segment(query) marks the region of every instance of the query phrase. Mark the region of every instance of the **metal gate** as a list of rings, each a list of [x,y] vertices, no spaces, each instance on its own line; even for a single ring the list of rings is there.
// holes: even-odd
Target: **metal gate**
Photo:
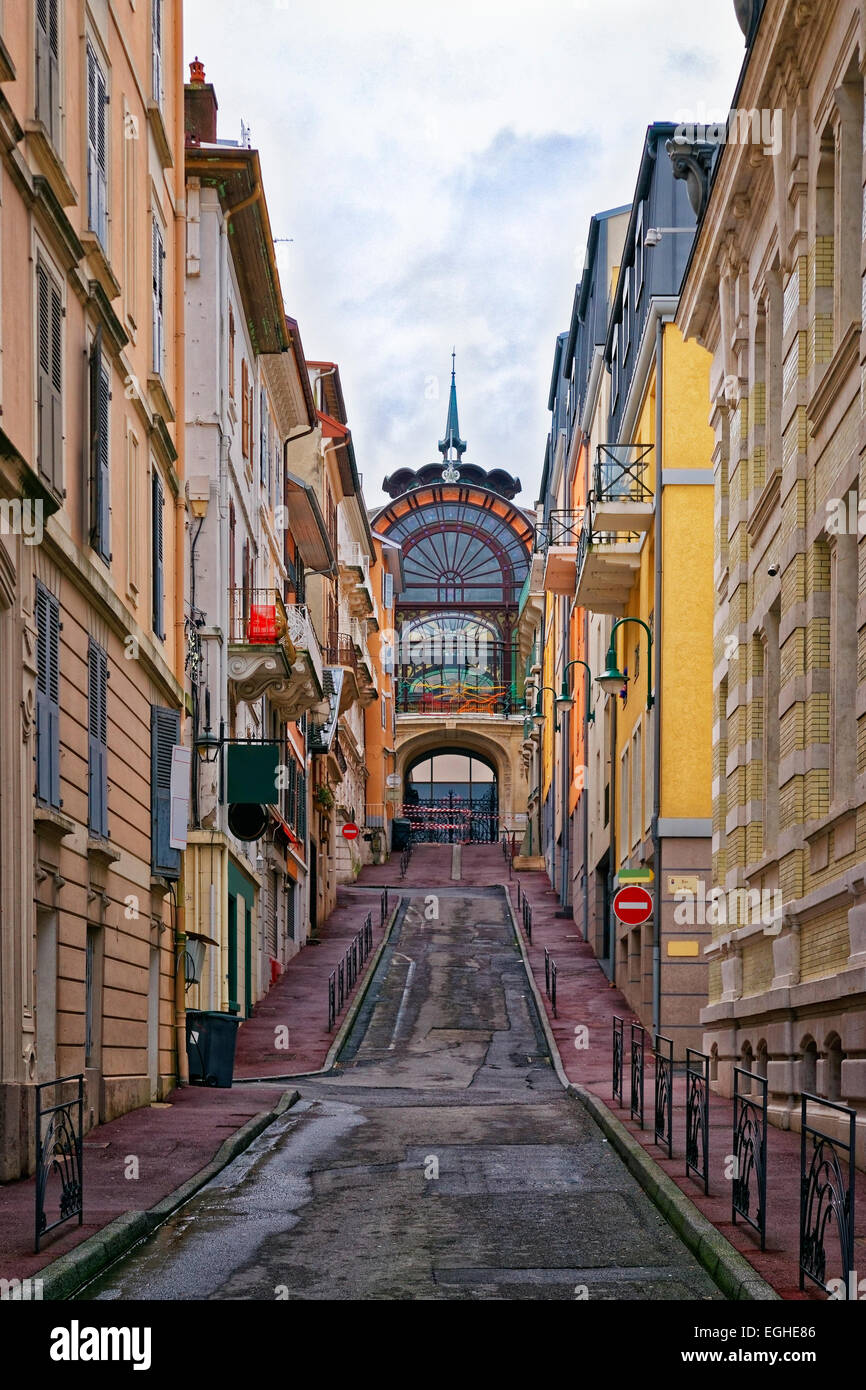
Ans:
[[[416,842],[461,843],[497,843],[499,838],[498,809],[495,787],[491,792],[477,797],[458,797],[451,795],[446,799],[427,802],[403,803],[402,816],[410,822],[412,840]]]

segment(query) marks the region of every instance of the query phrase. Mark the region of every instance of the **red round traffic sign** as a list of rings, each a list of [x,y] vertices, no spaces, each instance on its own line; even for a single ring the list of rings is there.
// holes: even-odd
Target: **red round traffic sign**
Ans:
[[[652,895],[640,885],[632,884],[619,889],[613,900],[613,910],[618,919],[623,923],[634,926],[639,925],[647,921],[653,915],[653,902]]]
[[[342,833],[345,838],[349,840],[353,840],[357,838],[359,834],[359,829],[357,825],[353,823],[345,823],[342,828]]]

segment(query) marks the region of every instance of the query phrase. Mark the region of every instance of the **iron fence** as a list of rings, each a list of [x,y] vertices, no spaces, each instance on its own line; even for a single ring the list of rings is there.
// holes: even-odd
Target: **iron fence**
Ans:
[[[550,997],[550,956],[548,948],[545,945],[544,949],[545,994]]]
[[[388,896],[388,890],[386,887],[380,895],[380,926],[383,926],[388,915],[388,909],[389,905]]]
[[[329,1033],[333,1029],[336,1018],[336,971],[332,971],[329,977],[328,984],[328,1029]]]
[[[545,521],[535,527],[535,550],[545,550],[550,546],[577,546],[584,519],[584,508],[569,510],[557,510],[551,511]]]
[[[613,1098],[619,1101],[621,1108],[623,1104],[624,1031],[624,1022],[622,1018],[614,1015],[612,1020],[613,1026],[612,1051],[612,1084]]]
[[[333,1029],[337,1017],[341,1012],[358,978],[361,969],[372,951],[373,941],[372,910],[366,916],[362,928],[357,932],[336,969],[330,973],[328,984],[328,1032]],[[384,912],[387,908],[387,891],[381,898],[384,923]]]
[[[744,1068],[734,1067],[733,1119],[733,1151],[734,1172],[732,1190],[732,1223],[736,1224],[738,1215],[760,1235],[760,1249],[764,1251],[766,1242],[767,1118],[767,1101],[768,1091],[766,1079]],[[753,1099],[753,1087],[757,1087],[758,1100]]]
[[[79,1227],[83,1222],[83,1118],[84,1074],[76,1074],[36,1085],[35,1140],[36,1170],[35,1197],[35,1252],[39,1254],[42,1237],[77,1215]],[[61,1098],[49,1105],[44,1104],[43,1092],[56,1089]],[[62,1087],[75,1085],[75,1095],[62,1099]],[[49,1202],[57,1214],[49,1220]]]
[[[550,998],[552,1010],[555,1019],[557,1016],[557,984],[558,970],[555,960],[551,960],[550,971]]]
[[[532,910],[531,905],[524,894],[523,901],[523,918],[524,930],[527,938],[531,943],[532,937]]]
[[[673,1157],[673,1041],[661,1035],[655,1035],[653,1048],[654,1070],[654,1140],[656,1144],[667,1148],[669,1158]]]
[[[841,1277],[844,1282],[846,1300],[858,1298],[857,1279],[854,1269],[856,1111],[852,1108],[805,1093],[801,1096],[801,1129],[799,1255],[799,1288],[804,1291],[806,1277],[828,1292],[826,1242],[835,1223],[840,1255]],[[847,1140],[829,1135],[808,1121],[808,1103],[820,1104],[842,1118],[847,1131]],[[843,1174],[840,1158],[846,1163],[847,1175]]]
[[[594,474],[595,501],[630,500],[640,502],[651,501],[653,494],[646,481],[649,459],[653,446],[636,443],[620,444],[598,445]]]
[[[709,1079],[710,1057],[706,1054],[687,1047],[686,1055],[686,1173],[691,1173],[703,1183],[705,1196],[709,1191]]]
[[[373,939],[372,914],[370,911],[366,917],[363,930],[364,946],[364,959],[366,960],[372,950]],[[387,889],[385,895],[385,911],[387,914]],[[383,915],[383,924],[385,919]]]
[[[346,997],[344,961],[342,959],[337,966],[337,990],[338,1000],[337,1013],[342,1012]]]
[[[645,1031],[642,1026],[631,1023],[630,1029],[631,1066],[630,1071],[630,1110],[631,1118],[637,1121],[640,1129],[644,1129],[644,1069]]]

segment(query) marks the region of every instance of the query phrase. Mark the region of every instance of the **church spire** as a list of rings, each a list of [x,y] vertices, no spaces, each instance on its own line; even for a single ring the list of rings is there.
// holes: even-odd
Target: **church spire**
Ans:
[[[439,441],[438,448],[446,462],[460,461],[467,448],[466,442],[460,439],[455,374],[455,360],[456,352],[452,349],[452,362],[451,383],[445,437]]]

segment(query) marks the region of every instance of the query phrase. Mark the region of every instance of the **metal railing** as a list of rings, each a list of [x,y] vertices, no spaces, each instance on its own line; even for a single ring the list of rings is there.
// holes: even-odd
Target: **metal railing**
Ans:
[[[614,1015],[612,1021],[612,1090],[613,1098],[619,1102],[621,1108],[623,1104],[624,1050],[624,1021],[622,1017]]]
[[[651,501],[653,495],[645,480],[649,459],[653,449],[653,445],[612,443],[598,445],[594,473],[594,500],[599,501],[628,500],[638,502]]]
[[[357,676],[358,666],[358,656],[352,636],[346,633],[337,633],[331,632],[325,648],[325,661],[330,666],[337,666],[350,668]]]
[[[237,587],[229,589],[228,643],[239,645],[278,645],[289,634],[286,607],[280,592],[274,588],[258,588]]]
[[[404,879],[408,870],[412,853],[412,841],[410,840],[401,852],[400,865],[400,878]]]
[[[77,1215],[79,1227],[83,1222],[83,1118],[84,1074],[75,1074],[48,1082],[38,1084],[35,1088],[35,1147],[36,1169],[35,1196],[35,1252],[39,1254],[42,1237]],[[49,1105],[44,1104],[43,1093],[50,1089],[60,1088],[75,1084],[76,1094],[66,1099],[60,1099]],[[47,1209],[48,1201],[55,1196],[55,1185],[51,1179],[60,1180],[54,1208],[57,1213],[51,1221]]]
[[[669,1158],[673,1158],[673,1041],[661,1035],[655,1035],[653,1048],[654,1074],[654,1140],[656,1144],[667,1148]]]
[[[767,1172],[767,1112],[768,1090],[766,1079],[744,1068],[734,1067],[734,1074],[732,1151],[734,1168],[732,1188],[732,1225],[740,1217],[759,1233],[761,1250],[765,1250],[767,1213],[766,1194]],[[757,1088],[758,1100],[753,1099],[753,1088]]]
[[[799,1226],[799,1287],[802,1292],[807,1278],[829,1293],[827,1239],[835,1222],[846,1300],[858,1298],[857,1277],[854,1270],[855,1206],[855,1163],[856,1109],[803,1092],[801,1099],[800,1217]],[[831,1137],[808,1120],[809,1103],[819,1104],[847,1120],[848,1140]],[[840,1158],[844,1159],[848,1175],[843,1174]]]
[[[532,937],[532,910],[531,905],[524,893],[522,906],[524,931],[528,941],[531,943]]]
[[[329,976],[327,990],[328,1014],[328,1032],[332,1030],[358,979],[360,973],[372,950],[373,940],[372,911],[367,913],[362,927],[355,935],[336,968]],[[387,907],[387,889],[382,898],[383,915],[382,922],[384,922],[384,911]]]
[[[578,544],[584,521],[584,508],[551,511],[545,521],[535,527],[535,550],[545,550],[551,546],[560,547],[574,546]]]
[[[382,892],[380,896],[380,926],[383,926],[388,915],[389,899],[388,888],[386,887]]]
[[[468,686],[458,693],[415,690],[404,686],[398,690],[396,713],[429,716],[476,715],[503,715],[507,717],[516,714],[522,717],[524,712],[510,685],[495,685],[488,688]]]
[[[710,1056],[694,1049],[686,1048],[686,1171],[703,1183],[705,1196],[709,1194],[709,1100]]]
[[[644,1129],[644,1069],[645,1031],[642,1026],[631,1023],[630,1027],[631,1047],[630,1086],[630,1112],[632,1120],[637,1121],[640,1129]]]

